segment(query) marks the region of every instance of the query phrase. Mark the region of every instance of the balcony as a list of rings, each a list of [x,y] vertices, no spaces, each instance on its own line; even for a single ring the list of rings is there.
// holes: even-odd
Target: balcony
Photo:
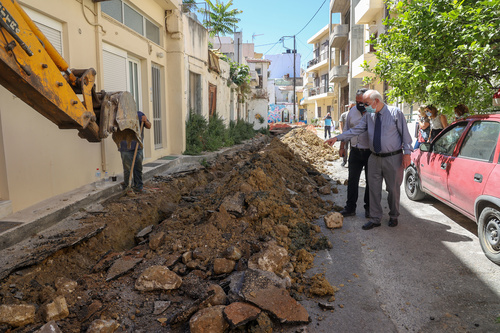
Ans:
[[[362,78],[368,76],[375,76],[375,74],[367,71],[361,67],[364,63],[366,61],[371,69],[372,68],[374,67],[378,61],[374,53],[365,53],[352,62],[352,77],[355,78]]]
[[[377,18],[383,14],[384,4],[384,0],[361,0],[355,8],[355,24],[373,24],[373,21],[377,21]]]
[[[333,13],[343,13],[348,9],[350,5],[350,1],[348,0],[330,0],[330,12]]]
[[[311,103],[315,100],[318,100],[326,98],[330,98],[334,96],[334,87],[332,86],[323,85],[321,86],[317,86],[312,88],[304,89],[304,99],[303,104],[307,104]]]
[[[331,47],[339,48],[343,46],[347,40],[348,38],[349,28],[347,24],[341,24],[343,25],[339,25],[335,26],[330,37],[330,43]]]
[[[334,83],[340,82],[347,79],[348,77],[349,70],[349,66],[345,65],[341,65],[339,66],[335,66],[331,69],[329,77],[330,77],[330,82],[336,82]]]
[[[326,49],[322,51],[322,52],[319,56],[319,57],[314,58],[310,61],[307,64],[307,69],[308,71],[317,70],[327,65],[328,54],[328,50]]]

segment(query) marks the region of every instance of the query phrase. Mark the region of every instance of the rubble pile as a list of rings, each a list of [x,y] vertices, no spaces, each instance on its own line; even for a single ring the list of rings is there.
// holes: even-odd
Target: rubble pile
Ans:
[[[82,223],[106,223],[103,232],[71,249],[59,251],[39,264],[14,273],[2,281],[0,288],[0,331],[13,329],[17,332],[42,332],[46,331],[79,332],[154,332],[165,330],[173,332],[222,332],[226,331],[269,332],[284,325],[304,324],[310,321],[307,311],[296,299],[304,296],[332,297],[336,289],[319,273],[310,278],[304,272],[313,265],[314,251],[332,247],[317,224],[311,223],[334,208],[333,202],[321,200],[320,193],[333,190],[329,181],[283,142],[312,145],[311,151],[329,151],[317,144],[305,133],[300,131],[282,141],[275,139],[265,146],[257,140],[243,149],[226,152],[197,172],[182,175],[157,177],[147,185],[151,193],[132,198],[122,197],[106,204],[101,215],[90,214]]]
[[[312,131],[306,128],[298,127],[292,130],[282,137],[281,140],[293,150],[295,154],[297,154],[303,159],[314,166],[319,172],[327,174],[327,170],[325,164],[327,165],[340,158],[338,149],[331,147],[327,144]]]

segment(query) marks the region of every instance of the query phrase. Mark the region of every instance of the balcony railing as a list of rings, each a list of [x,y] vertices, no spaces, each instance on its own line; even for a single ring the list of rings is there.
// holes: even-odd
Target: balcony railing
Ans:
[[[382,11],[384,8],[384,0],[362,0],[355,6],[355,24],[372,24],[376,19],[379,15],[382,15]]]
[[[343,25],[338,25],[334,27],[330,41],[332,47],[340,48],[345,42],[348,38],[349,28],[347,24],[341,24]]]
[[[348,0],[330,0],[330,12],[333,13],[342,13],[349,7],[350,3],[350,1]]]
[[[340,65],[342,66],[335,66],[331,69],[330,74],[330,82],[339,82],[344,80],[347,79],[349,70],[349,66],[345,65]]]

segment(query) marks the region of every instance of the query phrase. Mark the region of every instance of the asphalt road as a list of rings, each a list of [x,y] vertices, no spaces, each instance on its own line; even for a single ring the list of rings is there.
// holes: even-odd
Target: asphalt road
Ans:
[[[344,218],[343,228],[332,231],[326,228],[323,219],[316,221],[333,244],[333,249],[319,252],[315,259],[315,267],[309,271],[310,276],[323,271],[331,284],[339,288],[334,301],[335,311],[322,311],[315,300],[306,300],[302,302],[308,310],[313,322],[297,330],[304,332],[500,332],[500,267],[489,261],[484,255],[479,244],[475,222],[434,199],[428,197],[419,203],[408,200],[402,186],[399,225],[394,228],[387,227],[388,210],[385,190],[382,202],[386,216],[381,227],[366,231],[360,228],[367,220],[364,216],[362,197],[365,187],[361,185],[357,216]],[[331,168],[331,177],[343,180],[347,178],[347,168],[341,168],[339,159]],[[339,193],[330,196],[335,203],[341,206],[345,204],[347,186],[338,185]]]

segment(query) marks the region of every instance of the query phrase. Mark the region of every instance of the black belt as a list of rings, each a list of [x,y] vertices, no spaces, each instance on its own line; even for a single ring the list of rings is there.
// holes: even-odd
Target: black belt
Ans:
[[[402,152],[402,150],[398,150],[396,151],[395,151],[387,153],[378,153],[372,152],[373,155],[380,157],[385,157],[401,154]]]
[[[357,150],[362,152],[366,152],[371,150],[369,149],[364,149],[355,147],[351,147],[352,150]]]

